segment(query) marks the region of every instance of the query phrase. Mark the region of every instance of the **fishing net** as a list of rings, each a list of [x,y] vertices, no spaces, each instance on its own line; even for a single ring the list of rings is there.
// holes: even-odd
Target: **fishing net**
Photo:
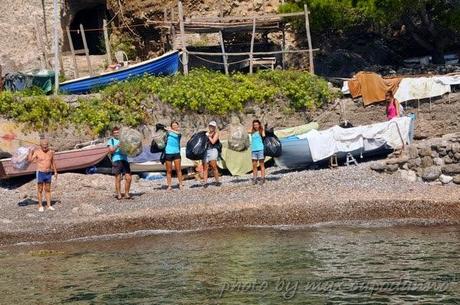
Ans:
[[[228,141],[229,149],[240,152],[245,150],[249,148],[250,144],[249,136],[247,131],[245,127],[244,126],[240,124],[235,124],[237,125],[231,125],[229,131],[229,139]]]
[[[12,157],[11,160],[13,167],[17,169],[23,169],[27,168],[30,163],[28,160],[29,148],[25,147],[19,147],[15,152]]]
[[[120,130],[120,148],[123,153],[130,157],[135,157],[142,153],[142,146],[143,136],[139,131],[125,127]]]

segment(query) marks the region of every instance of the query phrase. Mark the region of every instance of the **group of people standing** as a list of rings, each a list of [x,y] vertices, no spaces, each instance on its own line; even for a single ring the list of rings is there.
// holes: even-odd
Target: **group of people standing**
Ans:
[[[112,172],[115,176],[115,184],[116,198],[119,200],[132,198],[129,194],[132,178],[127,155],[120,150],[119,131],[121,130],[117,127],[112,130],[112,137],[107,143],[112,162]],[[166,171],[166,176],[167,190],[172,190],[172,178],[173,168],[175,168],[179,189],[184,189],[182,170],[181,172],[181,131],[180,124],[176,121],[172,121],[170,126],[165,128],[167,133],[163,159]],[[207,139],[207,150],[202,159],[202,168],[203,172],[202,179],[203,188],[208,188],[208,174],[210,170],[212,171],[216,186],[220,186],[219,174],[217,161],[220,153],[220,137],[217,124],[214,120],[208,123],[208,129],[206,133]],[[251,153],[253,172],[252,184],[258,184],[258,173],[260,168],[261,185],[265,183],[264,149],[263,138],[265,134],[264,128],[259,120],[254,120],[251,127],[248,131],[251,137]],[[124,195],[121,191],[121,186],[122,176],[125,176],[125,182]]]

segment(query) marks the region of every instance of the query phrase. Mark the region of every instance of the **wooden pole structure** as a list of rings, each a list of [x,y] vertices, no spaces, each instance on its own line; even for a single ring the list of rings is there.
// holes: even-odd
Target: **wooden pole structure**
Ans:
[[[34,19],[35,25],[34,23],[36,37],[39,49],[40,49],[40,56],[41,68],[43,69],[47,69],[48,67],[48,56],[41,34],[39,24],[37,17],[35,17]]]
[[[55,77],[54,94],[57,95],[59,91],[59,71],[60,73],[59,64],[59,23],[58,4],[58,0],[54,0],[53,3],[53,31],[54,53],[54,69]]]
[[[175,48],[176,42],[176,32],[174,23],[175,21],[174,8],[175,7],[171,8],[170,17],[171,15],[171,24],[170,29],[172,44],[171,44],[173,48]]]
[[[3,80],[2,71],[2,67],[0,64],[0,93],[3,89]]]
[[[253,59],[254,45],[256,29],[256,17],[254,17],[253,20],[253,24],[252,33],[250,49],[250,74],[254,73],[253,72]]]
[[[282,52],[283,50],[282,57],[282,68],[284,71],[286,67],[285,64],[285,55],[284,51],[286,50],[286,44],[285,31],[285,27],[283,24],[282,33]]]
[[[108,32],[108,28],[106,19],[103,19],[103,28],[105,45],[107,57],[108,62],[108,66],[112,64],[112,57],[111,52],[110,41]]]
[[[185,75],[188,75],[188,58],[186,46],[185,32],[184,23],[184,16],[182,2],[180,1],[178,2],[179,16],[180,32],[181,37],[182,51],[182,59],[183,71]]]
[[[74,71],[74,78],[78,78],[79,76],[77,61],[76,59],[74,46],[69,27],[67,25],[66,29],[67,37],[68,37],[69,45],[73,61]]]
[[[227,55],[225,53],[225,49],[223,35],[222,31],[219,32],[220,36],[219,39],[221,46],[221,48],[223,55],[222,54],[223,59],[225,74],[228,75],[229,73],[227,58]]]
[[[89,70],[90,74],[90,76],[92,76],[94,75],[92,67],[90,58],[89,53],[88,47],[85,34],[84,28],[82,24],[80,24],[80,30],[83,42],[84,50],[85,50],[85,54]]]
[[[164,17],[163,15],[164,23],[168,22],[167,21],[167,17],[168,13],[167,14],[167,9],[165,6],[163,13]]]
[[[304,5],[305,21],[306,30],[308,42],[308,47],[310,51],[309,54],[309,65],[310,73],[314,74],[314,62],[312,45],[310,29],[309,18],[309,13],[307,4]]]
[[[223,5],[222,1],[224,0],[219,0],[219,14],[220,18],[223,18]]]

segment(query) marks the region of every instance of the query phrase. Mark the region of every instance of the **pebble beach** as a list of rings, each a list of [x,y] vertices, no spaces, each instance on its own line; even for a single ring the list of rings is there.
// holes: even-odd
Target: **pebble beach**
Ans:
[[[133,200],[116,200],[113,191],[113,176],[99,174],[89,175],[69,173],[59,175],[58,182],[54,184],[53,200],[55,211],[38,212],[35,191],[35,180],[19,185],[5,182],[0,189],[2,213],[0,217],[0,244],[5,245],[26,242],[42,242],[70,240],[83,237],[132,232],[142,230],[200,230],[214,228],[253,226],[299,225],[313,225],[325,223],[388,222],[427,224],[460,224],[460,186],[453,184],[443,186],[439,183],[410,182],[402,179],[398,171],[391,175],[378,173],[370,169],[374,161],[349,167],[298,171],[286,171],[274,166],[268,170],[267,181],[264,185],[252,185],[250,175],[240,177],[222,176],[222,186],[211,185],[205,190],[197,180],[186,180],[184,191],[176,188],[169,192],[164,189],[165,180],[153,180],[134,179],[131,191]]]

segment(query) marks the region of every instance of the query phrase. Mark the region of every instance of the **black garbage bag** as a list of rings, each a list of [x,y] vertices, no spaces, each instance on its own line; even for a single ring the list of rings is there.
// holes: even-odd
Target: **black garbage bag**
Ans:
[[[274,133],[273,128],[271,129],[266,129],[265,136],[263,140],[264,148],[264,155],[270,157],[280,157],[282,153],[282,146],[281,142],[278,138]]]
[[[208,138],[205,131],[201,131],[193,135],[187,143],[186,146],[186,157],[191,160],[202,160],[204,157],[206,153],[208,146]]]

